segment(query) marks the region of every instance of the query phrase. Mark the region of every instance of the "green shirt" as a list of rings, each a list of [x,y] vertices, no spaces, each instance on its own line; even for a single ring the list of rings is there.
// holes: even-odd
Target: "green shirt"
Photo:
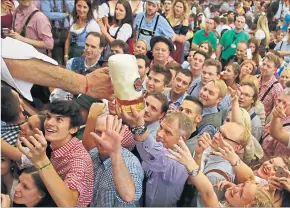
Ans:
[[[202,30],[197,31],[194,36],[192,42],[193,43],[198,44],[196,45],[200,45],[200,44],[205,41],[209,41],[211,44],[213,49],[216,50],[217,42],[217,38],[214,33],[215,32],[211,32],[206,36],[203,28]]]
[[[249,38],[248,34],[243,31],[236,33],[234,29],[231,30],[229,30],[224,33],[219,43],[220,44],[223,46],[221,55],[222,59],[226,60],[231,56],[236,54],[236,48],[239,42],[244,41],[248,42]],[[224,50],[225,49],[227,50]]]

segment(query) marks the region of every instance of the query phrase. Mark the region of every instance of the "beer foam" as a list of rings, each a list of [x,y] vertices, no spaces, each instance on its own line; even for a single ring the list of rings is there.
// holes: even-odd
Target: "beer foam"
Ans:
[[[134,55],[124,54],[117,54],[112,56],[111,56],[108,61],[109,71],[110,75],[114,89],[115,96],[121,100],[134,100],[140,98],[142,95],[142,85],[138,69],[138,67],[136,59]]]

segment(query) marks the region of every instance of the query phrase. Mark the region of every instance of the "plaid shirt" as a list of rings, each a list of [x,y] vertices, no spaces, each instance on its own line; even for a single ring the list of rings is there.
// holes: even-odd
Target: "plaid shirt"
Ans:
[[[264,129],[262,138],[263,140],[262,147],[266,155],[270,157],[273,156],[290,156],[290,149],[287,148],[287,146],[281,143],[272,137],[269,133],[270,124],[268,124]],[[288,116],[282,120],[283,125],[288,124],[290,124],[290,116]],[[288,125],[286,126],[282,127],[289,132],[290,132],[290,125]]]
[[[22,123],[20,124],[1,124],[1,138],[11,145],[14,146],[16,146],[16,142],[18,139],[18,135],[21,129],[19,128]]]
[[[135,156],[125,148],[121,148],[121,153],[123,157],[126,166],[129,172],[132,177],[135,187],[135,199],[131,202],[128,203],[122,200],[118,193],[114,180],[112,164],[110,158],[109,158],[102,162],[99,154],[97,148],[95,148],[90,151],[90,154],[94,164],[94,187],[93,198],[90,206],[95,207],[122,207],[126,206],[135,207],[139,206],[139,200],[142,195],[142,185],[144,177],[144,173],[141,165],[139,161],[136,156]]]
[[[122,147],[123,147],[129,150],[130,151],[132,151],[134,149],[135,145],[134,134],[133,136],[132,132],[128,129],[124,132],[123,139],[121,142]]]
[[[91,158],[89,154],[80,141],[76,138],[72,138],[68,143],[61,147],[57,149],[52,149],[51,162],[53,166],[62,179],[68,186],[71,189],[78,190],[79,194],[78,200],[76,206],[81,207],[87,206],[91,202],[93,190],[93,164]]]
[[[270,114],[274,106],[274,103],[277,98],[279,95],[283,90],[283,89],[280,83],[273,84],[275,83],[273,82],[279,81],[275,78],[274,74],[269,81],[265,83],[262,83],[260,77],[260,84],[261,84],[259,92],[259,99],[264,105],[265,109],[266,117]],[[262,99],[268,90],[273,85],[272,89],[270,90],[262,102]]]

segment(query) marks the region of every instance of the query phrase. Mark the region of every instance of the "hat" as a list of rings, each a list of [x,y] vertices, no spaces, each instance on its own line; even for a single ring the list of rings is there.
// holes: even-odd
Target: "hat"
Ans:
[[[151,2],[155,4],[160,4],[162,2],[159,0],[147,0],[147,2]]]
[[[90,96],[85,95],[81,95],[77,97],[76,102],[83,107],[87,109],[91,109],[90,108],[93,103],[101,103],[103,102],[99,99],[90,97]]]
[[[172,41],[170,41],[172,40],[163,36],[156,36],[152,38],[151,38],[150,42],[150,46],[152,49],[157,42],[162,42],[166,43],[169,47],[170,52],[172,55],[173,51],[174,53],[175,47]]]

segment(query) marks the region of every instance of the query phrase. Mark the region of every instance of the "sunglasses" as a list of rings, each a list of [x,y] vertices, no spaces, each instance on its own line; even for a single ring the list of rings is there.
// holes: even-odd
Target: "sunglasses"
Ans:
[[[240,143],[229,138],[222,132],[221,132],[220,128],[218,128],[216,129],[216,133],[217,133],[223,137],[223,139],[225,139],[234,143],[238,145],[240,145]]]

